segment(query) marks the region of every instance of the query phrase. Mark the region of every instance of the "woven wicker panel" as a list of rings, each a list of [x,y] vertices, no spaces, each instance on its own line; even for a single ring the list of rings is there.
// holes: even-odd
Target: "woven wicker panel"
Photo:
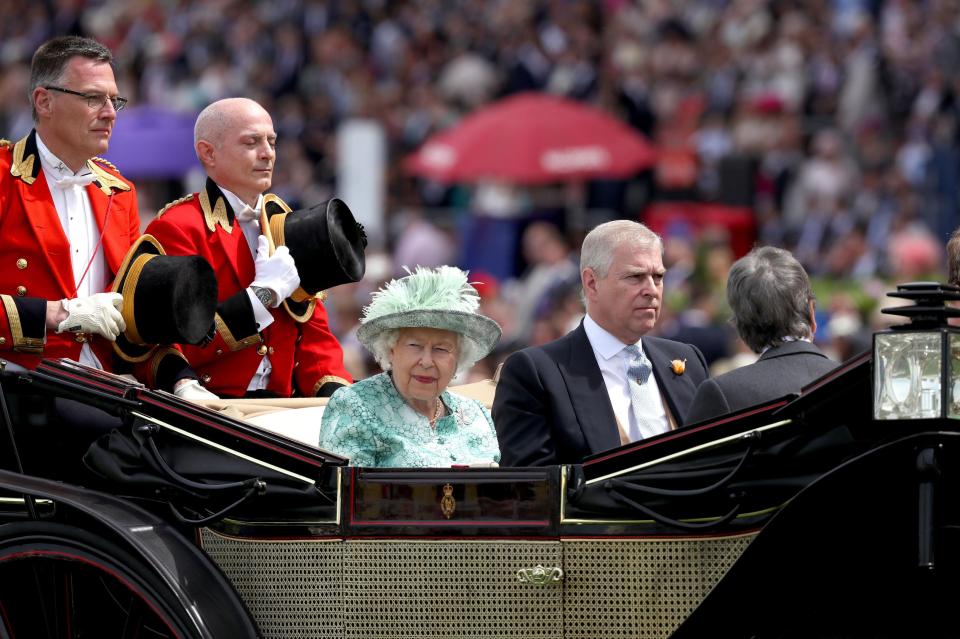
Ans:
[[[203,528],[201,541],[204,549],[222,569],[247,604],[265,639],[338,638],[344,635],[341,589],[343,544],[338,541],[245,541],[222,536]]]
[[[422,638],[512,638],[561,637],[563,630],[562,608],[563,584],[538,586],[518,581],[517,570],[541,565],[548,568],[562,566],[562,550],[559,542],[499,542],[439,541],[417,542],[377,541],[346,543],[344,549],[343,605],[346,618],[346,637],[364,639],[413,637]]]
[[[568,540],[563,542],[565,579],[564,630],[566,639],[662,638],[669,635],[699,603],[746,548],[753,536],[689,540]]]

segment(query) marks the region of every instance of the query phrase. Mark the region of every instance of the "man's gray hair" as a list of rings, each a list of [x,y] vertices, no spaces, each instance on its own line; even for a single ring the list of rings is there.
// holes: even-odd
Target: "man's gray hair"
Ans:
[[[76,36],[64,36],[51,39],[39,47],[34,54],[31,63],[31,73],[28,91],[28,97],[31,104],[33,120],[37,122],[37,115],[33,100],[34,90],[39,87],[58,85],[61,81],[67,65],[72,58],[77,57],[87,58],[96,62],[109,63],[113,68],[113,56],[109,49],[102,44],[92,39]]]
[[[614,220],[597,226],[586,235],[581,246],[580,265],[581,272],[588,268],[592,269],[599,279],[605,277],[610,269],[616,247],[624,243],[634,244],[641,248],[654,248],[663,253],[663,243],[660,236],[641,223],[629,220]]]
[[[740,336],[750,349],[759,354],[763,349],[780,344],[784,337],[801,338],[813,338],[810,316],[810,303],[814,298],[808,275],[802,266],[789,251],[773,247],[756,248],[733,264],[729,272],[727,284],[727,299],[733,313],[733,322]]]
[[[369,350],[383,371],[389,371],[392,367],[390,360],[390,352],[396,344],[404,328],[385,330],[376,335],[369,344]],[[459,374],[468,370],[480,359],[479,350],[473,341],[459,333],[455,333],[457,341],[457,365],[455,375]]]

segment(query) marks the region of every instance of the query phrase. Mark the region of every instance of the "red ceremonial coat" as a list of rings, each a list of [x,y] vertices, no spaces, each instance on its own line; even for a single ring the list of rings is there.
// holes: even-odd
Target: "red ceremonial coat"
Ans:
[[[88,340],[105,368],[111,369],[112,355],[110,342],[98,337],[45,331],[46,301],[76,297],[69,242],[56,210],[37,151],[35,131],[17,142],[0,140],[0,243],[0,357],[30,369],[35,368],[41,358],[64,358],[78,359],[83,342]],[[115,274],[128,248],[139,235],[139,220],[135,191],[132,184],[123,179],[112,165],[97,157],[87,163],[98,179],[86,188],[97,225],[103,234],[102,249],[110,273]]]
[[[302,323],[295,321],[283,308],[269,309],[275,320],[264,330],[259,332],[253,317],[252,303],[245,290],[255,278],[254,260],[242,230],[234,221],[234,212],[216,184],[208,179],[204,191],[189,195],[166,206],[148,226],[146,232],[157,239],[168,255],[201,255],[212,265],[218,281],[218,301],[215,339],[205,347],[182,345],[182,350],[205,387],[220,396],[242,398],[265,353],[272,367],[267,390],[285,397],[291,396],[295,389],[303,396],[328,395],[335,386],[350,384],[352,380],[344,367],[342,347],[329,329],[326,311],[321,303],[316,304],[312,317]]]

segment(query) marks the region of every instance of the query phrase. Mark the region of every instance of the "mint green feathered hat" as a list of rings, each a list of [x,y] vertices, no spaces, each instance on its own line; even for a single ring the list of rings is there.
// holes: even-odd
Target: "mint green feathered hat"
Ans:
[[[475,288],[469,284],[466,272],[452,266],[441,266],[435,269],[420,267],[405,277],[393,280],[372,295],[372,302],[364,308],[357,337],[366,348],[374,352],[377,338],[387,330],[409,328],[430,328],[446,330],[460,334],[469,340],[474,361],[481,359],[491,351],[501,337],[501,328],[495,321],[478,313],[479,295]]]

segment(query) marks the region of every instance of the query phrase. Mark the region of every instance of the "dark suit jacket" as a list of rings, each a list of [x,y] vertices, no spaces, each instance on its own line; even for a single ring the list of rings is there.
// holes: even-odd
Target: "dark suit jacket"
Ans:
[[[543,346],[524,349],[511,355],[504,364],[497,386],[492,412],[500,446],[502,466],[539,466],[556,464],[579,463],[585,456],[620,446],[619,432],[604,381],[582,323],[578,328],[562,338]],[[643,350],[652,364],[658,385],[677,423],[682,425],[689,404],[699,383],[708,376],[703,354],[694,346],[660,338],[644,336],[642,340]],[[686,370],[681,376],[670,369],[673,359],[686,359]]]
[[[802,341],[783,343],[766,351],[757,362],[704,381],[698,389],[688,412],[685,424],[690,424],[772,400],[800,391],[802,387],[827,373],[838,365],[823,354],[816,345]]]

